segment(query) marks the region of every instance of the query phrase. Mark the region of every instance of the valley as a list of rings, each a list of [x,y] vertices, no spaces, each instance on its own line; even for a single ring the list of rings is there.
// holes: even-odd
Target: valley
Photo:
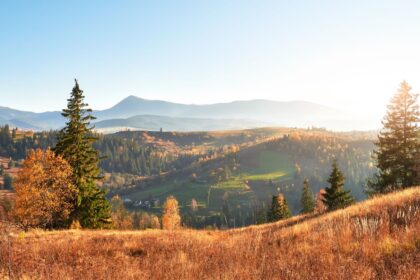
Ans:
[[[258,217],[258,212],[267,211],[272,196],[281,193],[285,195],[292,213],[297,215],[300,211],[300,197],[305,177],[309,180],[312,190],[316,193],[327,186],[326,182],[332,160],[336,158],[345,170],[346,182],[345,186],[357,200],[366,199],[364,189],[366,181],[375,171],[372,165],[372,157],[374,132],[332,132],[321,129],[273,128],[204,132],[126,131],[99,136],[99,140],[95,145],[103,158],[100,164],[105,178],[97,183],[106,191],[109,199],[117,195],[122,198],[127,209],[133,212],[144,212],[159,214],[162,210],[163,201],[172,194],[179,201],[181,212],[188,226],[196,228],[212,227],[221,228],[241,227],[265,222]],[[31,136],[11,139],[1,147],[11,147],[0,151],[0,155],[11,157],[17,162],[21,161],[30,149],[52,147],[55,143],[55,132],[42,132]]]

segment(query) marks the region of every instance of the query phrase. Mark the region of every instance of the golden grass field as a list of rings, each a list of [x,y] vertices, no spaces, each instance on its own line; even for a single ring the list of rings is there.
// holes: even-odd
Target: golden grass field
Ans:
[[[0,277],[15,279],[217,279],[420,279],[420,186],[373,199],[357,204],[346,209],[318,216],[314,215],[298,216],[276,223],[224,231],[200,231],[187,229],[175,231],[150,230],[146,231],[114,231],[110,230],[98,231],[76,230],[46,232],[42,231],[33,231],[25,233],[14,230],[10,232],[3,231],[0,241]]]

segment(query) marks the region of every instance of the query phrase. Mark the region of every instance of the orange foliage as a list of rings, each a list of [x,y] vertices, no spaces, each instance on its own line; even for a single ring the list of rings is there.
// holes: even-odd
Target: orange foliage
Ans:
[[[16,217],[25,228],[34,227],[45,227],[50,228],[63,226],[69,218],[74,206],[77,191],[71,180],[72,176],[72,170],[68,163],[61,157],[56,155],[49,149],[44,152],[39,149],[30,153],[23,163],[23,167],[19,172],[14,184],[16,195],[15,207],[14,212]]]
[[[179,228],[181,223],[181,218],[179,214],[179,210],[178,201],[173,196],[169,196],[166,201],[163,207],[163,211],[164,211],[162,219],[162,223],[163,229],[172,230]]]
[[[318,213],[322,213],[326,211],[326,207],[323,201],[324,197],[325,192],[326,193],[325,189],[321,189],[317,194],[316,197],[315,212]]]
[[[117,195],[113,197],[112,196],[111,202],[112,210],[112,214],[111,214],[113,226],[114,228],[124,230],[131,229],[135,228],[133,226],[133,215],[128,212],[125,207],[122,199]]]
[[[301,215],[273,223],[226,231],[183,230],[173,231],[150,230],[144,231],[88,231],[36,231],[25,234],[12,233],[9,246],[0,233],[0,279],[12,279],[157,279],[295,279],[299,280],[314,279],[366,279],[396,280],[419,279],[420,269],[420,187],[374,198],[347,208],[321,215],[315,214]]]

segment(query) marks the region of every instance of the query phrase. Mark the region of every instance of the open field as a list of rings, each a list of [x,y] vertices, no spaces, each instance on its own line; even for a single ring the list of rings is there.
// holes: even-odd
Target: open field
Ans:
[[[3,233],[0,240],[0,275],[14,279],[418,279],[420,274],[420,187],[417,187],[369,200],[345,209],[319,216],[313,215],[303,215],[275,223],[225,231],[199,231],[195,230],[163,231],[158,230],[144,231],[54,231],[50,232],[34,231],[27,233],[13,232],[9,234]]]
[[[195,199],[201,203],[208,211],[220,211],[223,205],[223,201],[222,197],[227,193],[237,201],[249,206],[255,197],[261,197],[268,199],[277,192],[271,187],[266,187],[259,184],[258,188],[251,189],[246,182],[263,181],[283,181],[289,179],[293,173],[293,165],[288,157],[277,151],[251,149],[251,152],[241,154],[241,170],[236,172],[227,180],[217,183],[205,181],[206,182],[194,182],[189,179],[181,178],[163,183],[155,187],[131,193],[128,197],[133,200],[145,200],[153,197],[163,201],[168,195],[174,195],[181,203],[181,205],[188,205],[191,199]]]

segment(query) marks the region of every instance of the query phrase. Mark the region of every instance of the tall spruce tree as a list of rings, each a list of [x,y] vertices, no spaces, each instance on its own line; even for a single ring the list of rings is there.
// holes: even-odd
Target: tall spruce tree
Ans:
[[[383,128],[379,135],[376,143],[375,157],[379,171],[372,179],[368,181],[368,193],[383,193],[399,189],[415,186],[420,184],[420,129],[419,125],[420,119],[419,106],[417,102],[418,95],[411,93],[411,88],[405,80],[400,85],[400,87],[388,106],[387,114],[382,122]]]
[[[301,204],[302,210],[301,208],[301,213],[309,213],[315,210],[315,204],[314,195],[309,185],[309,182],[307,178],[305,178],[303,185],[303,189],[301,197]]]
[[[343,174],[339,168],[336,160],[334,160],[332,166],[332,170],[329,178],[327,182],[331,185],[324,190],[326,191],[323,198],[323,201],[329,211],[345,207],[353,203],[354,201],[353,197],[350,195],[350,191],[345,191],[344,188],[345,178]]]
[[[67,108],[63,110],[62,115],[68,120],[65,127],[59,133],[57,138],[57,143],[54,149],[55,153],[62,156],[70,165],[73,171],[73,181],[78,190],[78,196],[75,202],[75,210],[72,214],[72,219],[78,221],[82,227],[89,228],[102,228],[110,223],[110,206],[108,202],[105,198],[105,193],[97,187],[96,182],[100,177],[100,170],[98,167],[99,160],[98,151],[93,148],[93,144],[97,139],[94,135],[90,122],[95,119],[91,114],[92,110],[88,108],[88,104],[84,103],[84,97],[83,92],[79,87],[77,80],[75,80],[75,85],[68,100]]]
[[[290,217],[291,213],[284,195],[280,194],[281,195],[276,195],[272,197],[272,203],[270,208],[267,214],[267,218],[269,222],[273,222]]]

